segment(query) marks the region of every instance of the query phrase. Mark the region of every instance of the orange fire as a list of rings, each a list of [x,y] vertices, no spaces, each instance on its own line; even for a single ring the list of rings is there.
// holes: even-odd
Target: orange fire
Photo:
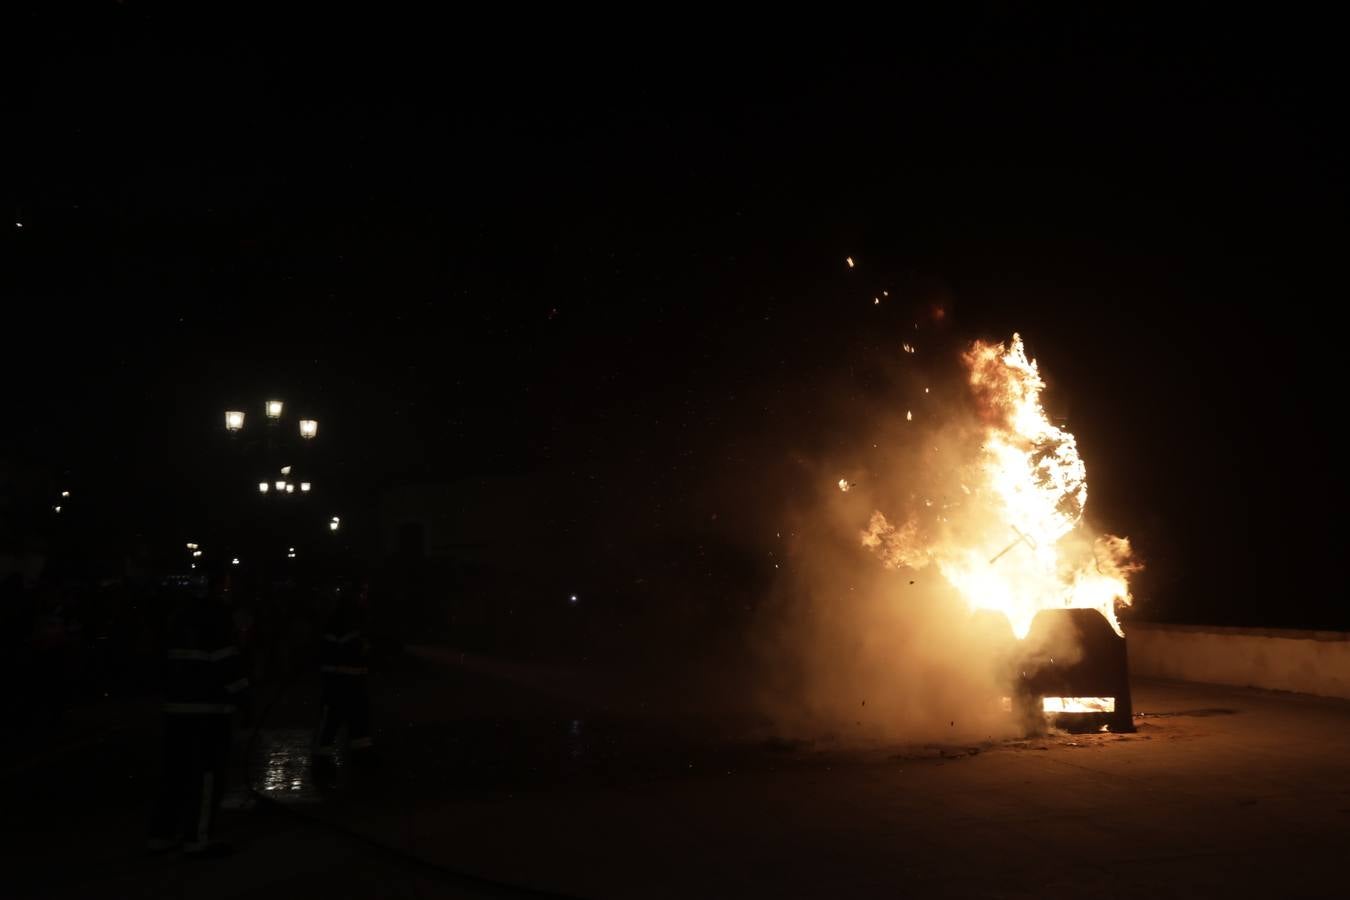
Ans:
[[[1136,569],[1127,539],[1092,534],[1082,519],[1088,496],[1086,472],[1073,435],[1048,420],[1039,398],[1045,386],[1034,361],[1027,358],[1020,335],[1007,344],[975,342],[962,357],[980,421],[963,452],[954,454],[947,470],[934,473],[934,484],[959,484],[961,497],[940,505],[941,514],[912,512],[896,527],[878,510],[861,536],[863,544],[877,552],[887,566],[922,569],[932,565],[972,608],[1004,613],[1018,638],[1025,637],[1037,611],[1054,608],[1096,608],[1120,634],[1114,606],[1130,602],[1128,575]]]
[[[1060,713],[1111,713],[1115,711],[1115,697],[1044,697],[1042,701],[1042,711],[1049,714]]]

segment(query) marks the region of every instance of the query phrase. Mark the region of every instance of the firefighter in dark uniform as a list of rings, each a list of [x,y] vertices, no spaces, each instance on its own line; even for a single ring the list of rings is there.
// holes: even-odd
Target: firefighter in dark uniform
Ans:
[[[223,794],[225,775],[230,752],[232,717],[237,708],[249,704],[251,696],[226,599],[229,589],[228,576],[218,575],[207,585],[198,586],[175,610],[169,623],[164,702],[164,754],[160,787],[152,818],[149,847],[153,851],[168,850],[181,844],[189,855],[214,856],[229,852],[229,845],[211,839],[211,828]]]
[[[362,604],[346,584],[334,590],[334,603],[321,637],[320,666],[322,698],[319,724],[316,737],[316,753],[322,763],[331,764],[336,753],[338,736],[344,725],[347,733],[347,746],[355,758],[369,758],[372,745],[368,688],[368,663],[370,644],[365,632]]]

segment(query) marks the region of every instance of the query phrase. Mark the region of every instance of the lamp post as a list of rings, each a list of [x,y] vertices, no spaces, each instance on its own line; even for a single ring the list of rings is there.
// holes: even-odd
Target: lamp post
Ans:
[[[258,498],[267,502],[255,512],[246,513],[237,526],[245,528],[251,540],[280,543],[287,539],[294,540],[308,530],[302,521],[312,514],[307,501],[284,499],[298,494],[308,499],[315,491],[317,483],[309,478],[302,480],[295,476],[310,476],[308,450],[297,457],[296,438],[305,448],[315,444],[319,425],[317,418],[300,418],[296,405],[274,397],[263,400],[262,418],[246,416],[247,404],[232,403],[224,412],[225,431],[234,439],[231,444],[244,458],[264,463],[262,471],[269,473],[255,480]],[[334,515],[329,521],[330,532],[337,533],[340,527],[340,519]],[[297,547],[287,547],[285,559],[297,560]],[[270,557],[272,552],[256,552],[250,555],[261,562]],[[289,406],[295,425],[283,427]],[[232,565],[240,565],[232,554],[225,557]],[[267,427],[259,429],[256,423],[261,421]],[[264,516],[261,509],[270,510]]]

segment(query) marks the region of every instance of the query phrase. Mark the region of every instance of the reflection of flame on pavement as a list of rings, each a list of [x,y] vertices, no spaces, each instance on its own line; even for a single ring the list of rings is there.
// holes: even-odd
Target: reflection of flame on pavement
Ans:
[[[864,545],[877,553],[888,567],[922,568],[933,564],[972,608],[1004,613],[1018,638],[1025,637],[1035,614],[1045,608],[1090,608],[1099,610],[1119,635],[1114,604],[1130,602],[1128,575],[1136,569],[1127,539],[1092,534],[1082,520],[1087,498],[1086,470],[1073,435],[1049,421],[1039,401],[1044,384],[1034,361],[1028,359],[1019,335],[1008,344],[975,342],[962,357],[981,426],[971,432],[953,429],[958,453],[942,454],[944,470],[929,473],[936,484],[964,490],[963,503],[937,516],[917,506],[894,525],[882,511],[875,512],[861,538]]]

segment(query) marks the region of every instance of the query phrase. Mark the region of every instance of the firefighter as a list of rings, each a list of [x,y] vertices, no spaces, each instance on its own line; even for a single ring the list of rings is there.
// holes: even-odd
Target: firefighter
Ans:
[[[152,818],[148,848],[158,853],[182,845],[185,853],[195,856],[217,856],[229,853],[230,845],[211,839],[211,829],[222,797],[230,750],[233,713],[242,706],[247,710],[251,698],[228,607],[229,576],[216,575],[207,583],[199,583],[175,609],[169,622],[164,699],[164,749],[160,787]]]
[[[368,662],[370,643],[365,633],[363,605],[346,584],[334,590],[333,606],[321,637],[320,666],[322,699],[319,724],[316,736],[316,753],[321,763],[330,766],[336,754],[338,733],[346,726],[347,746],[355,758],[369,758],[372,745],[368,688]]]

